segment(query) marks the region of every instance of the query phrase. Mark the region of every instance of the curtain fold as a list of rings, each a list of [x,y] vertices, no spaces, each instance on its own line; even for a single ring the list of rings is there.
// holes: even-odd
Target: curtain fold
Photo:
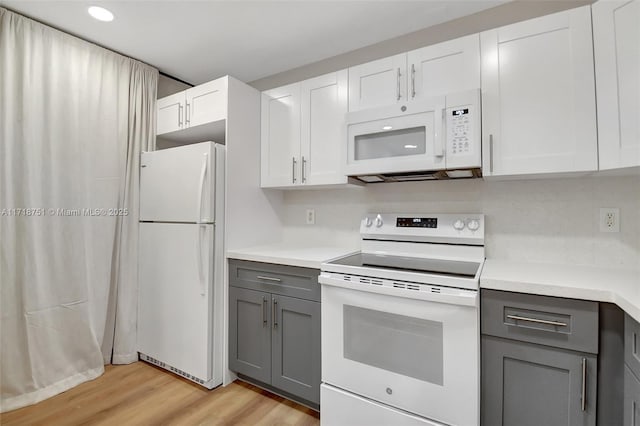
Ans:
[[[137,216],[139,152],[153,147],[155,123],[155,104],[158,72],[153,68],[0,8],[0,412],[34,403],[102,374],[104,362],[128,363],[136,360],[137,252]]]

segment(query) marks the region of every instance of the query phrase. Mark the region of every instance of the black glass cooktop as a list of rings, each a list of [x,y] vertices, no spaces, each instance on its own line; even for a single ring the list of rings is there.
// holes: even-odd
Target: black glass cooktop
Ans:
[[[459,261],[397,256],[363,253],[359,253],[329,262],[331,264],[358,267],[365,267],[423,273],[427,273],[469,278],[475,276],[481,263],[473,262]]]

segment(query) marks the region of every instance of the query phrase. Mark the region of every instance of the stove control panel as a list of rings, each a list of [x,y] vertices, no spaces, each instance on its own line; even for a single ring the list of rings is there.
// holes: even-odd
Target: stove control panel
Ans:
[[[458,244],[484,245],[484,215],[480,214],[396,214],[374,213],[366,215],[362,220],[360,230],[362,239],[371,240],[427,242]]]
[[[396,227],[402,227],[425,228],[437,228],[438,223],[438,219],[434,217],[398,217],[396,220]]]

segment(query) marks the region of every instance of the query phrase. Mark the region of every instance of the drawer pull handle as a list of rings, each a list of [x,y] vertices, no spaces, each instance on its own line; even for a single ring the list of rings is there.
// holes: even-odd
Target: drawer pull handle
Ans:
[[[279,278],[270,277],[262,276],[257,276],[258,280],[259,279],[270,281],[281,282],[281,279]]]
[[[550,325],[566,327],[567,323],[562,322],[545,320],[533,318],[523,317],[515,315],[507,315],[507,318],[511,319],[516,320],[526,321],[536,323]]]

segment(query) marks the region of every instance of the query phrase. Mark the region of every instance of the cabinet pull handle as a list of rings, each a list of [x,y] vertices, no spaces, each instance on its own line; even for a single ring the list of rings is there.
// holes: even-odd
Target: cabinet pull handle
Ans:
[[[581,409],[582,411],[586,411],[586,391],[587,359],[583,357],[582,362],[582,380],[581,401]]]
[[[269,281],[281,282],[281,279],[279,278],[263,276],[257,276],[256,278]]]
[[[511,319],[516,320],[526,321],[536,323],[550,325],[566,327],[567,323],[555,321],[545,320],[533,318],[523,317],[516,315],[507,315],[507,318]]]
[[[272,318],[273,326],[274,330],[278,326],[277,319],[277,301],[274,297],[273,301],[272,312]]]
[[[493,151],[494,149],[493,136],[491,133],[489,136],[489,161],[490,165],[489,170],[490,168],[490,173],[493,173]]]
[[[262,310],[263,326],[267,324],[268,318],[267,320],[266,310],[266,306],[267,300],[265,296],[263,296],[262,299],[262,304],[261,306]]]
[[[292,159],[292,183],[296,183],[296,175],[295,171],[296,167],[296,160],[294,156]]]
[[[190,104],[188,103],[186,103],[185,114],[185,125],[186,125],[190,124]]]
[[[411,67],[411,78],[412,94],[412,98],[415,98],[416,93],[415,88],[415,64],[412,64]]]
[[[178,113],[178,127],[182,127],[183,122],[182,119],[182,115],[183,107],[180,103]]]
[[[305,172],[307,162],[304,156],[302,156],[302,166],[301,179],[302,183],[306,183],[306,170]]]
[[[397,100],[399,101],[401,98],[401,83],[400,79],[401,77],[401,72],[399,66],[397,69]]]

